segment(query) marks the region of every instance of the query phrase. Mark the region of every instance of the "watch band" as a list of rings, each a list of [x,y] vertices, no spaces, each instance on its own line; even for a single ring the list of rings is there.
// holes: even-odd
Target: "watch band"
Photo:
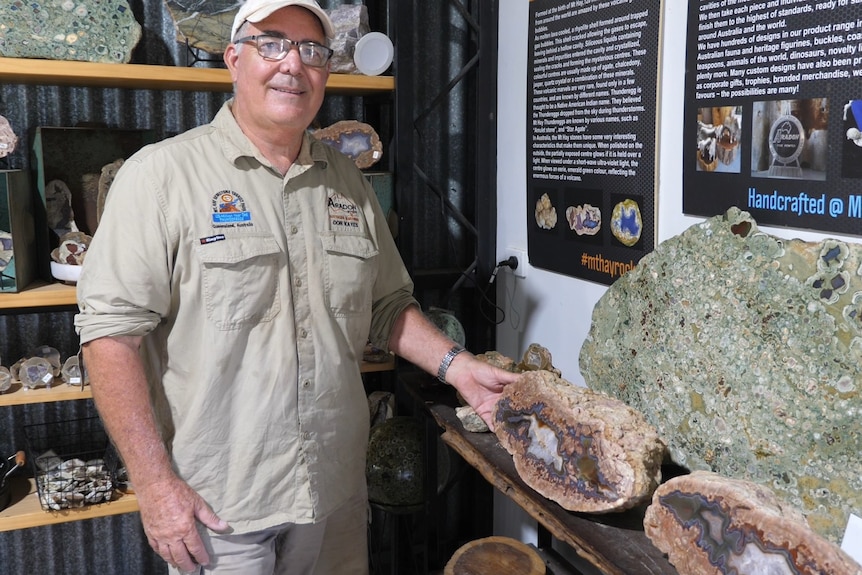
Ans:
[[[465,351],[466,351],[464,347],[456,344],[446,354],[443,358],[438,368],[437,375],[437,379],[442,383],[446,384],[446,374],[450,365],[456,356]]]

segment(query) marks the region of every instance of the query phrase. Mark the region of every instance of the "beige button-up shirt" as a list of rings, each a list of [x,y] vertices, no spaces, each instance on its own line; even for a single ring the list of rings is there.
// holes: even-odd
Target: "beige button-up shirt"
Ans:
[[[178,472],[239,534],[287,522],[309,522],[325,517],[363,485],[369,414],[359,366],[367,339],[386,349],[392,324],[405,306],[414,305],[413,288],[371,187],[349,158],[306,135],[297,161],[283,178],[241,132],[226,103],[211,123],[143,149],[124,164],[114,181],[78,285],[79,312],[74,319],[82,343],[106,336],[144,335],[143,350],[153,406]]]

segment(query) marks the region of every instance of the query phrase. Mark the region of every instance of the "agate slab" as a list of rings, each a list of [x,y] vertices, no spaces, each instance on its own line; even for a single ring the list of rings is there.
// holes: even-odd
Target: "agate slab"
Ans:
[[[815,531],[833,541],[839,541],[851,512],[862,516],[862,396],[862,246],[835,240],[816,242],[784,240],[761,231],[748,213],[735,209],[709,219],[664,242],[609,288],[593,310],[591,330],[580,352],[580,370],[589,387],[611,394],[643,413],[667,443],[675,462],[692,470],[710,470],[732,478],[751,480],[769,487],[787,503],[802,511]]]
[[[798,575],[862,575],[862,568],[837,546],[811,530],[800,512],[780,500],[765,486],[748,481],[731,479],[710,472],[696,471],[691,474],[673,478],[658,488],[646,512],[644,522],[645,533],[655,546],[665,553],[681,575],[739,575],[743,574]]]
[[[592,513],[597,513],[629,509],[648,499],[658,485],[661,475],[660,466],[666,451],[656,431],[640,414],[620,401],[598,392],[572,384],[547,371],[526,371],[518,381],[506,386],[494,409],[495,432],[501,444],[513,457],[515,468],[523,481],[538,492],[568,510]]]

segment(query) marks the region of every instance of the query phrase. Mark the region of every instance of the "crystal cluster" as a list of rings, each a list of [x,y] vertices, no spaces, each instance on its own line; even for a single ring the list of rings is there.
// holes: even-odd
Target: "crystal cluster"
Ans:
[[[862,363],[862,247],[834,240],[818,242],[787,241],[762,232],[748,213],[733,208],[723,215],[712,218],[661,244],[607,291],[594,309],[591,328],[580,354],[580,369],[589,387],[605,391],[644,413],[667,443],[674,461],[692,470],[709,470],[728,477],[748,480],[770,487],[781,499],[802,511],[813,529],[834,542],[840,540],[850,512],[862,515],[862,437],[860,424]]]

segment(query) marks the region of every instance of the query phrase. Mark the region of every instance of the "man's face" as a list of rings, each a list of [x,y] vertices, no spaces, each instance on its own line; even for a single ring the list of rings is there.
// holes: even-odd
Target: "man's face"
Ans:
[[[241,126],[246,130],[250,129],[303,131],[310,125],[322,104],[329,72],[329,64],[321,68],[302,64],[297,48],[293,47],[282,61],[267,61],[260,56],[253,41],[240,46],[229,45],[223,57],[231,73],[236,99],[234,112]],[[292,6],[278,10],[259,23],[248,23],[241,32],[243,36],[263,34],[286,37],[294,41],[313,41],[325,45],[326,40],[321,23],[312,13],[300,7]]]

